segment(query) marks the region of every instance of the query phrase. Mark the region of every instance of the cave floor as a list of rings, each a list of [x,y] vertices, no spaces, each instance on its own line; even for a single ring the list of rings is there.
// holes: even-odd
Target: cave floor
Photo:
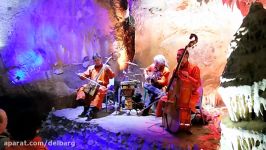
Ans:
[[[118,114],[113,111],[107,111],[104,109],[98,113],[98,117],[90,121],[85,121],[86,118],[80,118],[76,117],[82,112],[83,107],[78,107],[76,108],[68,108],[54,111],[53,114],[59,117],[63,117],[72,121],[82,123],[86,123],[97,124],[108,131],[116,133],[120,132],[133,134],[141,137],[146,140],[155,141],[160,141],[166,144],[172,144],[177,145],[181,147],[190,147],[197,145],[199,148],[211,150],[211,149],[215,150],[219,148],[220,133],[217,127],[217,122],[210,120],[207,125],[197,124],[192,125],[192,129],[191,127],[192,135],[182,131],[175,134],[170,133],[161,127],[161,123],[162,117],[156,117],[152,115],[148,116],[137,116],[136,111],[132,110],[129,116],[127,112],[123,111]]]

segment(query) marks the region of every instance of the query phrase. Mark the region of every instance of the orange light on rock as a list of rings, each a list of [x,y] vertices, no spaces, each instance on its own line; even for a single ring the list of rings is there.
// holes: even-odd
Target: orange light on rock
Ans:
[[[119,57],[118,57],[117,61],[119,65],[119,69],[122,70],[126,68],[127,67],[127,63],[125,63],[129,60],[128,59],[125,46],[124,46],[122,41],[116,41],[113,43],[113,47],[114,51],[118,52],[119,53]]]
[[[128,61],[127,54],[126,55],[126,50],[124,49],[120,51],[119,50],[120,56],[117,61],[118,61],[120,71],[121,70],[122,70],[126,68],[127,66],[126,62]]]

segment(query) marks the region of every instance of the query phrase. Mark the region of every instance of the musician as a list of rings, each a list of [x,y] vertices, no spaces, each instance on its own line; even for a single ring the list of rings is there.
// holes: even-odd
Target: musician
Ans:
[[[201,84],[200,75],[200,70],[198,66],[191,64],[188,60],[189,56],[189,52],[187,50],[186,53],[184,56],[180,66],[179,72],[176,73],[176,78],[177,76],[179,80],[181,79],[185,79],[192,84],[192,93],[190,97],[191,97],[189,103],[189,107],[193,113],[194,112],[196,111],[196,105],[199,99],[200,94],[198,92],[198,88],[199,88]],[[157,106],[156,111],[157,109],[156,116],[158,117],[162,116],[162,109],[163,101],[165,101],[167,100],[167,96],[163,96],[160,100]],[[177,52],[177,56],[176,58],[178,63],[180,58],[181,60],[182,53],[186,50],[184,49],[179,49]]]
[[[101,109],[103,100],[104,100],[105,96],[107,93],[107,86],[109,83],[109,79],[112,79],[115,75],[109,65],[105,65],[102,63],[102,59],[101,56],[96,53],[93,57],[94,65],[88,67],[88,69],[84,72],[79,74],[80,78],[83,80],[85,80],[87,78],[94,80],[98,75],[99,74],[101,69],[104,67],[104,69],[100,75],[97,81],[101,86],[99,88],[97,92],[95,97],[92,100],[84,91],[84,85],[80,88],[78,89],[77,94],[76,100],[80,100],[83,101],[84,108],[83,112],[78,116],[81,117],[87,117],[87,121],[97,117],[96,116],[97,112]]]
[[[149,96],[149,105],[155,101],[156,100],[163,96],[165,88],[166,85],[167,87],[170,72],[167,66],[166,60],[164,56],[162,55],[156,55],[153,60],[153,64],[152,64],[145,69],[144,72],[145,77],[146,81],[149,81],[149,83],[145,82],[144,87],[148,92]],[[142,115],[144,116],[149,115],[149,112],[150,106],[149,106],[143,111]]]

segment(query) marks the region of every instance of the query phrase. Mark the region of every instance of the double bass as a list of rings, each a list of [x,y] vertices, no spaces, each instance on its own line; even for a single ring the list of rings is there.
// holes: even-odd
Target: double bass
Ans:
[[[194,38],[194,40],[191,40],[187,46],[185,48],[184,52],[183,52],[173,73],[166,90],[167,95],[167,99],[165,103],[164,102],[163,110],[162,123],[164,127],[165,128],[171,132],[174,133],[180,130],[189,130],[191,126],[191,111],[189,107],[190,98],[192,90],[192,85],[188,80],[182,79],[180,77],[176,75],[179,71],[181,64],[182,61],[186,53],[188,48],[192,47],[197,43],[198,39],[197,35],[195,34],[191,34],[190,39]]]

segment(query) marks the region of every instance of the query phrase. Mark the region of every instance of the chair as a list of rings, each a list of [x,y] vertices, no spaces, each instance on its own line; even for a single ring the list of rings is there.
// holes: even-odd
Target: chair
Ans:
[[[107,88],[107,92],[105,98],[105,102],[106,112],[108,112],[108,105],[113,104],[115,103],[114,96],[114,90],[112,86],[110,86]]]

